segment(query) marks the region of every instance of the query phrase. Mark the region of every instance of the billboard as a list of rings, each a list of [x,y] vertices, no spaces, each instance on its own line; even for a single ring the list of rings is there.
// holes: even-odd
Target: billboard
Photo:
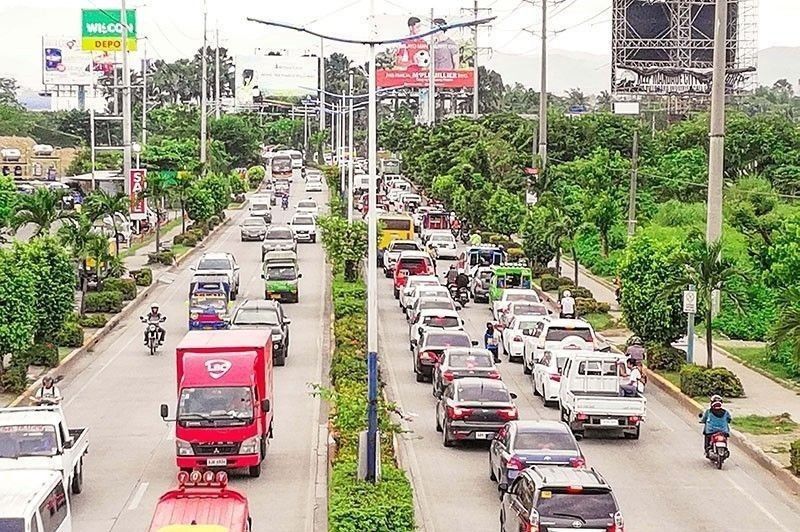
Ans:
[[[81,49],[80,41],[74,38],[45,36],[42,41],[43,47],[43,84],[48,85],[92,85],[97,77],[93,70],[92,54]]]
[[[82,31],[81,48],[86,51],[122,51],[122,38],[121,9],[83,9],[81,27]],[[132,9],[126,9],[126,15],[128,30],[127,49],[134,52],[137,48],[137,30],[136,11]]]
[[[429,83],[429,68],[433,61],[435,86],[439,88],[455,89],[472,88],[474,84],[473,62],[475,53],[471,29],[456,29],[424,38],[416,37],[430,29],[430,23],[423,24],[419,17],[411,16],[401,20],[397,17],[381,17],[386,19],[381,26],[393,28],[393,31],[386,30],[390,36],[408,34],[407,39],[380,54],[376,75],[378,88],[427,88]],[[449,22],[454,22],[456,17],[436,17],[433,22],[438,25],[445,25]]]
[[[129,173],[130,207],[130,218],[133,220],[142,219],[146,219],[146,200],[142,195],[146,187],[146,179],[147,169],[131,169]]]
[[[267,56],[235,56],[236,71],[235,96],[237,105],[250,105],[258,102],[265,97],[300,97],[308,95],[316,95],[318,88],[318,69],[319,61],[317,57],[310,57],[266,55]]]

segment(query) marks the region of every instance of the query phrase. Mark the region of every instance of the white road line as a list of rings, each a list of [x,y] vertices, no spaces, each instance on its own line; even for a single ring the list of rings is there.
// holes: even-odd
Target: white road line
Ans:
[[[791,530],[779,522],[777,518],[773,515],[762,505],[746,490],[728,476],[725,475],[726,480],[738,491],[741,493],[770,520],[778,527],[785,532],[792,532]]]
[[[137,509],[149,485],[149,482],[142,482],[138,487],[128,507],[129,511]]]

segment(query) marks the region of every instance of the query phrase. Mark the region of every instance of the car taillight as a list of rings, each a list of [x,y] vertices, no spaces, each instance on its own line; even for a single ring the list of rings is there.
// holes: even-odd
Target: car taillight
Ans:
[[[523,523],[521,528],[522,532],[539,532],[540,528],[539,527],[540,520],[538,512],[536,510],[532,510],[529,522]]]
[[[617,511],[613,517],[615,523],[607,527],[607,532],[624,532],[624,520],[621,512]]]
[[[498,410],[498,415],[500,419],[505,421],[518,420],[518,412],[515,406],[510,408]]]
[[[577,468],[584,468],[586,464],[584,458],[582,457],[574,457],[569,460],[570,467]]]
[[[549,375],[549,379],[552,381],[556,382],[560,382],[561,378],[561,375],[558,373],[554,373]]]
[[[640,420],[639,416],[629,416],[628,419],[629,424],[634,425],[638,424]]]
[[[516,455],[512,455],[509,459],[506,465],[507,469],[511,469],[515,470],[520,471],[524,470],[527,466],[526,462]]]
[[[521,336],[517,335],[515,336],[514,336],[512,341],[517,342],[522,342],[523,340],[523,338]]]
[[[420,360],[432,361],[436,361],[438,357],[437,357],[435,353],[428,351],[421,351],[419,356]]]
[[[586,420],[588,419],[588,415],[580,412],[576,414],[576,419],[579,420]]]
[[[501,376],[499,372],[495,370],[489,372],[487,376],[491,379],[501,379]]]
[[[452,381],[454,379],[454,375],[450,370],[443,372],[442,375],[443,380],[450,381]]]
[[[452,407],[448,406],[447,409],[448,417],[452,419],[461,419],[468,416],[472,414],[473,410],[464,408],[456,407]]]

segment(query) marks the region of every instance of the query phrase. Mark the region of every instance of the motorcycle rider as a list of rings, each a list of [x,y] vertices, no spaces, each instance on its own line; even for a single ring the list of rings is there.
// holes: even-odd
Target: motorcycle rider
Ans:
[[[635,336],[630,339],[628,347],[626,349],[625,354],[628,359],[634,361],[635,365],[641,367],[643,359],[645,358],[646,352],[643,341],[639,337]]]
[[[716,433],[723,433],[726,437],[730,435],[730,425],[732,418],[729,412],[723,408],[722,398],[718,395],[714,395],[711,399],[710,404],[710,408],[706,409],[700,416],[700,423],[704,424],[703,434],[704,436],[704,450],[707,455],[710,447],[711,440],[711,436]]]
[[[498,351],[497,343],[496,334],[493,323],[487,322],[486,326],[486,330],[484,336],[484,344],[485,348],[491,352],[493,356],[495,362],[500,362]]]
[[[52,404],[58,404],[62,401],[62,396],[59,388],[55,384],[55,380],[52,376],[46,375],[42,381],[42,385],[35,393],[31,400],[35,405]]]
[[[560,318],[576,318],[575,299],[573,298],[570,290],[564,290],[560,302]]]
[[[281,206],[282,204],[282,209],[285,210],[288,208],[289,200],[288,194],[284,194],[282,197]]]
[[[446,278],[446,286],[449,288],[457,283],[458,272],[454,264],[451,264],[449,269],[447,273],[445,274]]]
[[[153,323],[156,327],[159,334],[159,345],[162,345],[164,341],[166,331],[159,325],[164,317],[160,314],[158,303],[152,303],[150,312],[147,315],[142,317],[142,321],[149,325]],[[148,329],[146,326],[144,333],[144,346],[148,345]]]

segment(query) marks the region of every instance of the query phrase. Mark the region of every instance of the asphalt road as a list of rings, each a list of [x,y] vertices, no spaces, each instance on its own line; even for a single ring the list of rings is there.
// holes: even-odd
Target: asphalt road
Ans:
[[[671,530],[702,531],[745,530],[790,532],[800,530],[800,500],[784,491],[774,477],[733,447],[732,456],[721,472],[702,456],[702,438],[697,420],[683,411],[679,405],[651,385],[647,390],[648,414],[640,440],[598,439],[590,435],[580,443],[590,467],[596,468],[611,483],[624,515],[626,530],[637,531]],[[499,501],[495,483],[488,479],[488,444],[468,444],[449,449],[443,447],[440,433],[435,431],[434,402],[430,384],[415,382],[408,343],[407,324],[392,293],[390,280],[381,278],[379,292],[379,327],[382,368],[393,396],[405,414],[417,414],[406,426],[411,432],[405,435],[408,445],[407,457],[422,515],[417,518],[426,532],[457,530],[497,530],[499,521]],[[520,364],[509,363],[504,356],[499,369],[510,390],[518,394],[517,404],[521,419],[558,419],[557,409],[543,407],[540,398],[533,396],[529,377],[524,375]],[[471,303],[462,312],[472,339],[480,339],[491,316],[488,305]],[[439,272],[447,271],[448,264],[440,260]]]
[[[85,492],[73,499],[73,529],[82,532],[140,532],[148,527],[158,496],[175,486],[174,425],[160,419],[159,404],[167,402],[174,411],[176,396],[174,349],[187,330],[189,267],[199,259],[199,254],[176,274],[173,283],[160,286],[148,300],[132,312],[113,333],[98,344],[94,353],[84,357],[68,375],[62,388],[69,424],[90,427],[90,453],[86,460]],[[311,395],[309,384],[321,382],[323,332],[328,320],[323,316],[325,267],[320,244],[299,244],[298,249],[302,274],[300,303],[285,305],[287,315],[292,319],[289,356],[285,367],[275,368],[275,436],[270,445],[261,478],[252,479],[241,474],[232,475],[231,486],[248,494],[255,530],[311,531],[315,497],[316,443],[319,427],[319,399]],[[208,251],[229,251],[235,254],[241,268],[241,299],[263,297],[263,282],[260,278],[260,242],[240,242],[238,223],[248,213],[235,211],[233,222],[206,246]],[[143,329],[137,317],[145,312],[151,301],[158,301],[168,320],[166,342],[157,357],[150,357],[143,346]],[[293,210],[272,209],[277,223],[288,220]],[[302,182],[293,186],[292,207],[302,195]],[[324,194],[315,194],[321,205],[325,201]]]

